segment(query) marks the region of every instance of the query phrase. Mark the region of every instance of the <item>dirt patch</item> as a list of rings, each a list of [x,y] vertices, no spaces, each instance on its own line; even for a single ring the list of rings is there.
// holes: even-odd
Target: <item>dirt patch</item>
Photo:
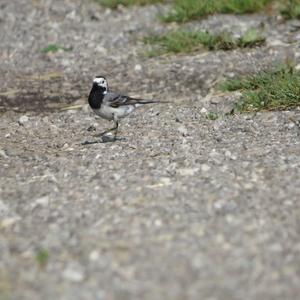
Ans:
[[[10,84],[10,87],[0,93],[0,112],[10,111],[10,110],[23,113],[30,112],[34,112],[38,113],[54,111],[64,107],[69,104],[86,100],[87,92],[87,87],[79,86],[75,78],[72,78],[73,81],[67,81],[63,73],[61,72],[49,72],[38,75],[36,74],[28,74],[13,76],[14,85]]]

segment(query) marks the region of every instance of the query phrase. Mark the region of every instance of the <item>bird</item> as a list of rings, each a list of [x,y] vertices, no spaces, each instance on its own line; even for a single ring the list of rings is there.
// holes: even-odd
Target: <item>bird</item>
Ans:
[[[114,122],[114,127],[104,131],[100,135],[102,138],[102,142],[113,141],[117,140],[117,135],[119,126],[119,122],[122,118],[126,117],[133,112],[137,108],[144,105],[154,103],[162,103],[162,101],[154,100],[148,100],[139,98],[135,98],[121,94],[116,92],[112,92],[109,90],[108,83],[107,79],[103,76],[95,76],[93,80],[92,87],[89,95],[88,100],[89,105],[94,112],[99,116],[103,118]],[[113,140],[105,134],[110,132],[114,132]],[[87,144],[92,142],[84,142]]]

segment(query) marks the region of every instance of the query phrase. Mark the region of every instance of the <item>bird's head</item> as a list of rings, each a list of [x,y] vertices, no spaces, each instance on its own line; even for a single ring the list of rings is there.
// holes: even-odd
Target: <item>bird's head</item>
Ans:
[[[105,92],[109,91],[108,90],[108,84],[106,78],[102,76],[96,76],[93,80],[93,86],[95,86],[101,89]]]

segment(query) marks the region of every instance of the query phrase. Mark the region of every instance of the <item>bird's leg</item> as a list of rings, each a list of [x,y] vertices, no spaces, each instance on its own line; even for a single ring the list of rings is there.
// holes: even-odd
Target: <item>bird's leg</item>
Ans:
[[[113,121],[115,122],[115,131],[114,138],[116,139],[118,131],[119,124],[117,120]]]
[[[117,140],[116,136],[117,136],[118,129],[118,125],[119,125],[117,120],[115,118],[114,120],[115,126],[109,130],[105,132],[107,133],[113,131],[114,131],[114,135],[112,136],[107,135],[103,135],[101,136],[102,142],[113,142]]]
[[[106,130],[103,132],[99,134],[93,136],[100,137],[112,131],[114,131],[118,129],[118,122],[115,121],[114,124],[115,126],[107,130]]]
[[[119,124],[118,120],[115,120],[115,124],[116,124],[115,128],[114,137],[114,141],[122,141],[126,139],[121,137],[119,137],[121,138],[117,137]]]

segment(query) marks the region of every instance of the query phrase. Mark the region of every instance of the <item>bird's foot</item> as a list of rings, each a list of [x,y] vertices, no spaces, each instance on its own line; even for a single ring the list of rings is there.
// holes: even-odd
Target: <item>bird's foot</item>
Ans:
[[[108,143],[110,142],[123,141],[127,139],[120,137],[118,137],[110,133],[109,133],[101,136],[100,140],[92,141],[86,141],[81,144],[84,145],[89,145],[99,143]]]

